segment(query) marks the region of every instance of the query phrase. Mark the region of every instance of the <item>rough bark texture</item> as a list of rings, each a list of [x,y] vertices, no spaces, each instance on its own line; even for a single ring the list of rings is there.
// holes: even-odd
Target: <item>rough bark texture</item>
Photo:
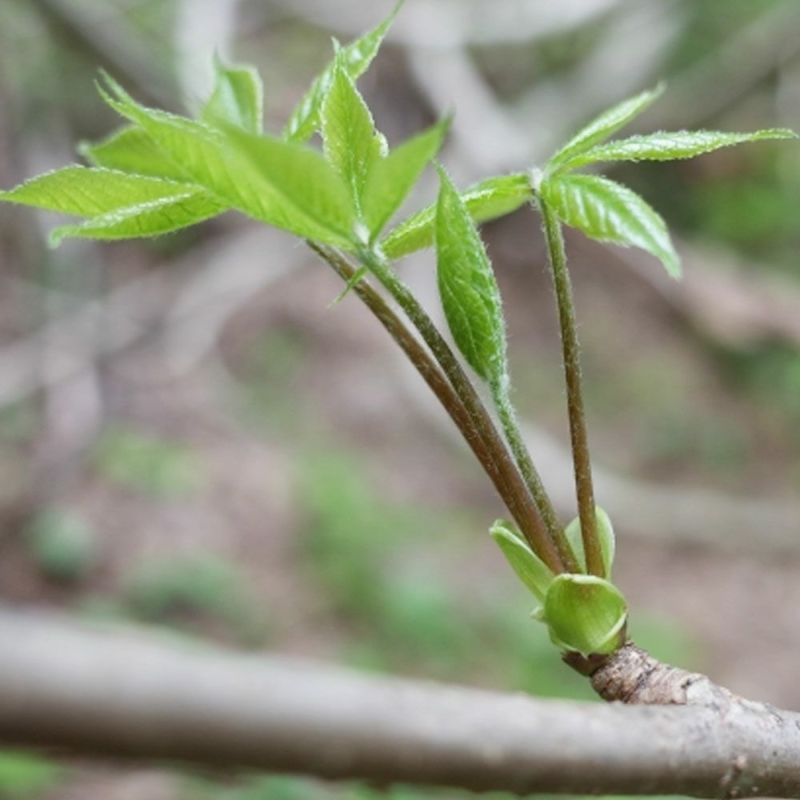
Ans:
[[[733,694],[715,684],[705,676],[662,663],[630,641],[622,648],[591,671],[591,683],[596,692],[607,701],[618,701],[629,704],[648,705],[703,705],[715,708],[737,700]]]
[[[361,676],[346,670],[264,656],[228,654],[187,642],[129,631],[99,630],[38,614],[0,611],[0,743],[47,747],[70,753],[262,769],[327,777],[530,793],[685,794],[707,797],[765,795],[800,798],[800,715],[737,699],[701,677],[662,667],[631,645],[594,673],[597,686],[611,697],[658,698],[669,705],[656,707],[550,701],[427,683]]]

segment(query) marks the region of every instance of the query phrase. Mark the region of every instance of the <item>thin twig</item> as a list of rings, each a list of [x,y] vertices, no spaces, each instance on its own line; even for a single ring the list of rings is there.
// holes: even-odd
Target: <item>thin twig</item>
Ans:
[[[493,385],[491,388],[495,405],[506,437],[520,471],[540,510],[551,537],[555,543],[567,571],[575,573],[580,571],[572,549],[558,520],[554,507],[532,460],[527,446],[521,432],[515,411],[510,399],[508,386]]]

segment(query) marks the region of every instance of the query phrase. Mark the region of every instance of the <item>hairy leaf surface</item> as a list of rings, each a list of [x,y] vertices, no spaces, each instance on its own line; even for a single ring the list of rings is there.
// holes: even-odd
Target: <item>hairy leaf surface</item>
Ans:
[[[690,131],[659,132],[635,136],[598,145],[570,159],[566,166],[571,169],[597,162],[630,161],[663,161],[685,159],[741,143],[770,140],[797,138],[795,133],[787,129],[769,129],[748,133],[732,133],[700,130]]]
[[[351,247],[355,213],[347,189],[339,177],[317,151],[272,137],[252,135],[236,127],[230,127],[223,131],[189,119],[142,106],[134,101],[116,83],[108,81],[117,98],[106,97],[108,103],[121,114],[141,127],[173,162],[179,164],[189,179],[207,189],[218,202],[229,205],[255,218],[305,237],[343,247]]]
[[[8,191],[0,192],[0,200],[31,206],[64,213],[90,217],[130,206],[182,195],[194,188],[186,184],[164,179],[124,173],[120,171],[74,165],[37,176]]]
[[[486,179],[468,188],[461,196],[470,215],[476,223],[488,221],[512,212],[531,199],[532,193],[529,178],[526,174],[519,173]],[[383,250],[389,258],[395,259],[432,245],[434,237],[434,223],[436,212],[436,204],[432,204],[408,218],[396,226],[382,242]]]
[[[227,210],[203,190],[195,186],[182,194],[127,206],[91,218],[82,224],[61,226],[52,232],[50,237],[52,244],[57,244],[64,238],[69,237],[105,240],[113,240],[155,236],[173,232],[211,218]]]
[[[653,89],[645,91],[614,106],[599,115],[567,142],[551,159],[547,168],[552,171],[570,168],[575,157],[599,142],[603,141],[643,112],[663,93],[664,85],[660,84]]]
[[[366,71],[376,54],[399,9],[399,3],[388,18],[366,34],[341,49],[341,55],[331,61],[314,81],[306,94],[291,114],[283,133],[285,139],[295,142],[303,142],[310,138],[320,127],[320,114],[324,99],[332,84],[337,61],[340,57],[351,79],[355,80]]]
[[[680,277],[680,263],[663,220],[640,196],[624,186],[605,178],[596,176],[567,174],[554,177],[544,181],[541,187],[542,198],[555,212],[562,222],[580,230],[590,238],[623,246],[635,246],[643,249],[657,257],[672,277]]]
[[[241,65],[226,65],[216,56],[214,60],[215,84],[211,95],[201,110],[200,117],[202,121],[213,125],[221,122],[237,126],[253,133],[261,133],[263,113],[263,85],[257,72],[253,67]]]
[[[299,235],[351,249],[355,242],[356,208],[346,185],[321,154],[307,147],[267,136],[256,136],[237,130],[228,130],[229,143],[248,171],[259,195],[270,199],[271,223],[295,232]]]
[[[375,163],[384,156],[385,140],[376,130],[372,115],[342,63],[341,50],[331,87],[323,103],[321,120],[324,150],[327,159],[350,188],[356,207],[362,209],[362,196],[370,171]]]
[[[135,126],[125,126],[97,143],[81,143],[77,151],[95,166],[142,175],[185,181],[186,177],[185,171],[170,159],[165,154],[145,131]]]
[[[506,342],[501,300],[491,265],[477,230],[458,192],[444,171],[440,169],[440,190],[437,205],[435,232],[437,255],[437,273],[440,295],[447,320],[454,339],[464,357],[477,374],[491,384],[498,384],[507,378]]]
[[[374,162],[370,171],[364,192],[363,204],[365,221],[372,238],[376,237],[406,198],[427,165],[439,151],[450,121],[446,119],[406,141],[391,151],[389,155]]]

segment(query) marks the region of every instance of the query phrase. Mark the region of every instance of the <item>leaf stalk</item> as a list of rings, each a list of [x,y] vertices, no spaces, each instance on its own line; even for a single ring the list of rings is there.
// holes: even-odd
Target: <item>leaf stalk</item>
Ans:
[[[539,509],[550,536],[554,541],[567,572],[574,573],[580,572],[576,558],[559,522],[554,508],[528,450],[521,433],[516,413],[510,398],[509,382],[506,375],[502,380],[493,382],[490,387],[494,404],[507,441],[523,478]]]
[[[346,282],[380,322],[411,362],[445,409],[484,469],[521,530],[525,529],[529,510],[525,498],[525,486],[518,474],[498,463],[497,454],[487,442],[460,398],[433,357],[402,320],[366,279],[354,280],[357,270],[342,254],[332,248],[309,241],[309,246]]]
[[[562,345],[562,353],[567,391],[567,403],[575,482],[581,531],[588,573],[603,577],[604,570],[601,549],[597,531],[592,473],[583,397],[579,345],[572,288],[567,266],[563,235],[560,223],[554,211],[539,193],[538,198],[557,303]]]
[[[361,264],[366,265],[403,311],[429,348],[466,410],[473,425],[492,454],[492,469],[497,471],[510,486],[514,496],[514,502],[509,508],[526,539],[534,551],[555,574],[564,572],[567,568],[551,535],[542,513],[475,389],[447,343],[427,313],[405,284],[400,280],[382,256],[374,251],[365,249],[360,255]]]

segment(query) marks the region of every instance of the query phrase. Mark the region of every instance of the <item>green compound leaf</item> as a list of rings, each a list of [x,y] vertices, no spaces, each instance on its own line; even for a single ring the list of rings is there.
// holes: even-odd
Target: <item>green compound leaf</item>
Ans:
[[[253,67],[242,65],[225,65],[219,57],[214,56],[215,84],[210,97],[201,110],[200,117],[202,121],[212,125],[223,123],[240,127],[252,133],[260,133],[262,129],[263,107],[263,85],[257,72]]]
[[[660,84],[653,89],[645,91],[616,105],[602,113],[581,130],[551,158],[547,168],[552,173],[574,167],[574,159],[597,143],[601,142],[626,125],[648,108],[664,92],[665,84]]]
[[[0,192],[0,200],[80,216],[93,216],[140,204],[183,195],[194,186],[159,178],[128,174],[113,170],[85,167],[74,165],[40,175],[8,191]]]
[[[533,197],[528,174],[519,173],[486,179],[468,188],[461,196],[464,203],[473,220],[477,223],[491,220],[505,215],[515,210]],[[436,204],[432,204],[397,225],[382,242],[382,248],[389,258],[396,259],[432,245],[434,237],[434,223],[436,212]]]
[[[595,176],[566,174],[552,177],[543,182],[540,189],[542,200],[552,208],[563,223],[580,230],[590,238],[623,246],[635,246],[645,250],[658,258],[672,277],[679,278],[681,271],[679,258],[673,246],[663,219],[637,194],[626,187],[605,178]]]
[[[749,133],[731,133],[701,130],[690,131],[659,132],[643,135],[639,135],[598,145],[572,158],[569,163],[569,168],[577,168],[591,163],[621,161],[664,161],[690,158],[722,148],[748,142],[797,138],[797,134],[788,129],[767,129]]]
[[[358,209],[362,209],[362,196],[370,171],[375,163],[385,155],[385,139],[377,131],[370,111],[344,66],[342,51],[339,51],[331,87],[324,100],[321,113],[321,124],[325,156],[350,189],[355,204]]]
[[[464,203],[444,170],[439,168],[441,185],[437,205],[435,226],[438,286],[445,314],[454,339],[464,357],[477,374],[491,384],[503,383],[507,375],[505,332],[500,295],[491,266],[481,239]]]
[[[559,574],[552,582],[547,591],[544,606],[544,618],[548,626],[552,641],[560,648],[587,656],[594,654],[609,654],[623,645],[627,618],[627,605],[624,597],[614,585],[599,577],[589,575]]]
[[[54,246],[67,237],[103,240],[114,240],[156,236],[173,232],[216,216],[228,210],[200,187],[188,187],[185,193],[129,206],[96,216],[81,224],[61,226],[52,231],[49,239]]]
[[[320,116],[323,103],[333,81],[337,60],[341,59],[351,79],[355,80],[366,71],[376,54],[400,7],[399,3],[386,20],[369,32],[341,49],[341,54],[328,64],[321,74],[316,78],[306,94],[291,114],[283,132],[283,138],[295,142],[305,142],[320,128]]]
[[[427,165],[439,150],[449,125],[449,119],[444,119],[421,133],[404,142],[385,157],[378,160],[373,164],[365,187],[363,205],[366,225],[373,239],[377,236],[394,213],[402,204]]]
[[[554,577],[553,573],[533,552],[527,543],[508,521],[497,520],[490,529],[490,534],[500,548],[513,570],[523,583],[539,601],[543,602],[548,588]]]
[[[145,107],[135,102],[112,80],[106,79],[115,97],[104,96],[111,107],[142,128],[171,161],[179,166],[188,179],[206,189],[221,204],[233,207],[259,220],[302,236],[346,248],[352,247],[355,212],[347,188],[321,155],[312,149],[285,142],[274,137],[256,136],[231,125],[223,131],[193,120]]]
[[[595,506],[595,515],[597,530],[604,567],[604,573],[603,577],[610,580],[615,553],[615,535],[611,521],[607,513],[601,507]],[[579,516],[577,517],[565,528],[565,534],[583,572],[587,571],[583,540]]]
[[[95,166],[136,174],[164,178],[181,181],[185,180],[185,172],[165,155],[147,133],[138,127],[126,126],[97,143],[81,142],[77,151]]]

